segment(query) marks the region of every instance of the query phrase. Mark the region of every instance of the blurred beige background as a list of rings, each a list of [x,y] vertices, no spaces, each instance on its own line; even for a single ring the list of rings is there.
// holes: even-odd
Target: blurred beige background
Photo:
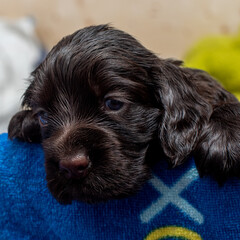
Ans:
[[[223,33],[225,34],[238,32],[240,22],[240,0],[103,0],[99,1],[95,0],[6,0],[0,0],[0,16],[11,18],[16,18],[28,15],[34,16],[37,23],[37,33],[49,50],[55,44],[64,36],[82,27],[94,24],[109,23],[116,27],[126,31],[133,35],[147,47],[164,57],[173,57],[182,58],[186,50],[192,44],[199,38],[209,34]]]

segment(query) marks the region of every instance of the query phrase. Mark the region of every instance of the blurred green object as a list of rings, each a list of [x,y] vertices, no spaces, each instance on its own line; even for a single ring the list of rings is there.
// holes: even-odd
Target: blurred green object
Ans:
[[[239,33],[235,35],[213,36],[207,37],[201,40],[197,43],[186,53],[185,60],[185,66],[194,68],[198,68],[206,71],[221,83],[227,90],[231,92],[240,100],[240,30]]]

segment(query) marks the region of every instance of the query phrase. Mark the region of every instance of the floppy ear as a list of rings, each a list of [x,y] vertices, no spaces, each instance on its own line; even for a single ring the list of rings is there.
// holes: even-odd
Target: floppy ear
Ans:
[[[197,143],[199,131],[208,119],[211,111],[211,107],[199,93],[196,84],[191,77],[191,75],[185,71],[179,66],[181,62],[175,62],[171,60],[161,60],[164,61],[160,65],[160,72],[158,82],[157,96],[159,97],[163,108],[163,114],[159,129],[159,136],[162,147],[165,154],[168,158],[171,165],[174,166],[181,164],[190,154],[194,149]]]
[[[27,109],[25,110],[20,111],[14,115],[10,121],[8,128],[8,135],[10,139],[12,139],[16,138],[23,141],[32,142],[41,142],[41,131],[39,123],[36,115],[34,115],[32,111],[30,106],[30,102],[33,85],[35,83],[31,83],[30,85],[24,94],[24,98],[22,104],[23,108]]]
[[[240,103],[236,102],[234,103],[229,103],[223,104],[215,108],[212,114],[208,123],[204,125],[197,145],[194,154],[196,165],[201,176],[206,174],[210,174],[214,176],[220,183],[226,180],[230,176],[240,176]]]

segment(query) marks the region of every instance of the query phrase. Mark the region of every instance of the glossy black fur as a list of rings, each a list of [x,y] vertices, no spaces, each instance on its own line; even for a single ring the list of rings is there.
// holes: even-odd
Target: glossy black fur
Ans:
[[[184,162],[190,155],[194,155],[200,175],[211,174],[220,181],[230,176],[239,176],[240,170],[240,104],[234,96],[222,88],[216,81],[203,71],[181,67],[181,62],[168,59],[162,59],[143,47],[139,42],[129,35],[121,31],[105,25],[99,25],[82,29],[64,38],[53,48],[44,61],[32,74],[30,85],[25,93],[22,105],[23,109],[13,117],[9,125],[9,137],[31,142],[42,142],[45,154],[45,163],[48,185],[51,192],[58,201],[65,204],[75,200],[94,202],[124,197],[136,192],[151,175],[150,165],[154,151],[163,153],[173,167]],[[67,179],[59,170],[59,161],[68,161],[83,148],[88,154],[92,165],[89,173],[84,179]],[[125,103],[119,111],[110,111],[104,107],[105,98],[110,96]],[[43,127],[39,126],[37,114],[40,110],[48,113],[48,125]]]

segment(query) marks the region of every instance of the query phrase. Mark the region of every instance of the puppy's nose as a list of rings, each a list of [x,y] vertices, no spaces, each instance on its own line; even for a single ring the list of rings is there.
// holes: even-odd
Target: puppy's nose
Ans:
[[[90,167],[90,160],[88,156],[84,154],[79,154],[67,160],[64,160],[60,161],[59,166],[60,172],[61,170],[64,174],[66,178],[77,178],[77,179],[85,177],[87,175],[89,167]]]

